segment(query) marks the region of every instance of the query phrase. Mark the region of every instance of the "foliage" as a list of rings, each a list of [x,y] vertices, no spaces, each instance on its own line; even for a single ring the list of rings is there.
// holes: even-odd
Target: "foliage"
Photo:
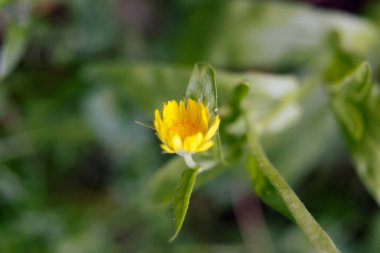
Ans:
[[[311,252],[339,252],[378,252],[380,231],[378,208],[380,197],[379,70],[379,3],[368,2],[353,14],[313,6],[296,1],[173,1],[157,4],[146,1],[90,0],[78,1],[0,0],[0,160],[0,252],[258,252]],[[181,99],[185,97],[201,99],[222,117],[217,144],[213,150],[193,157],[203,166],[198,170],[187,169],[181,158],[160,153],[159,143],[152,130],[136,125],[135,121],[151,123],[154,109],[169,99]],[[174,231],[176,240],[167,243]]]

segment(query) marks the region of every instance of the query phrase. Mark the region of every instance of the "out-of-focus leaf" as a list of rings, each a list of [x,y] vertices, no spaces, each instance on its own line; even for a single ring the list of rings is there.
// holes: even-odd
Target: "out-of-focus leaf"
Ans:
[[[87,65],[82,71],[82,77],[85,82],[92,84],[116,87],[120,95],[127,97],[130,104],[152,113],[157,106],[160,105],[169,98],[178,99],[182,97],[191,73],[191,68],[176,67],[168,65],[158,64],[128,64],[124,62],[104,62],[100,63]]]
[[[96,90],[84,100],[84,107],[83,114],[89,123],[90,126],[96,134],[101,142],[110,150],[112,154],[117,160],[124,156],[126,156],[128,151],[132,151],[132,147],[128,144],[135,141],[132,136],[128,136],[129,133],[125,131],[126,127],[126,122],[123,122],[123,118],[120,114],[119,108],[117,102],[117,95],[114,90],[105,88],[105,89]],[[134,126],[132,121],[129,125]]]
[[[1,8],[6,5],[14,1],[15,0],[0,0],[0,8]]]
[[[83,118],[86,122],[89,130],[93,133],[98,142],[108,151],[108,156],[116,167],[129,167],[123,172],[134,176],[144,174],[153,169],[157,164],[158,155],[159,155],[154,136],[154,131],[137,125],[134,121],[143,115],[139,107],[130,103],[129,97],[123,92],[124,86],[113,87],[106,85],[97,88],[90,92],[83,101],[82,114]],[[146,168],[144,171],[140,168]],[[133,188],[131,184],[127,185]],[[128,110],[124,111],[127,106]],[[144,155],[144,159],[140,158]]]
[[[191,194],[193,190],[198,172],[199,171],[199,167],[194,169],[187,169],[182,172],[181,178],[177,189],[175,194],[174,205],[174,216],[176,228],[175,233],[170,239],[172,242],[177,236],[180,231],[186,215],[190,199]]]
[[[378,26],[376,27],[380,27],[380,15],[379,17],[380,9],[380,2],[374,2],[370,4],[365,6],[364,13],[367,18],[368,18]]]
[[[315,165],[327,164],[337,159],[337,154],[342,148],[342,143],[338,136],[339,130],[333,114],[329,108],[328,100],[320,86],[315,86],[310,92],[290,101],[290,107],[298,111],[298,116],[279,132],[265,132],[260,136],[263,145],[273,165],[278,168],[287,181],[294,187],[300,184],[305,176],[309,174],[311,170],[316,168]],[[276,115],[276,119],[281,117],[281,111],[279,111],[280,115]],[[291,114],[287,117],[291,119]]]
[[[335,82],[341,80],[342,76],[344,76],[347,72],[352,70],[361,62],[363,57],[361,57],[343,48],[341,35],[335,31],[331,31],[328,42],[325,51],[326,53],[321,54],[328,58],[322,63],[324,70],[325,68],[323,75],[325,80],[329,82]]]
[[[240,68],[245,68],[253,66],[265,67],[270,69],[283,67],[287,68],[304,64],[305,60],[315,57],[315,52],[324,48],[325,41],[329,33],[334,30],[340,34],[344,48],[362,57],[368,56],[374,61],[378,61],[370,52],[376,52],[375,46],[378,42],[379,34],[376,27],[368,21],[344,13],[318,9],[305,4],[274,1],[226,1],[223,7],[217,9],[217,13],[212,20],[203,21],[201,29],[209,31],[207,36],[194,36],[193,30],[197,30],[200,25],[198,21],[190,18],[186,30],[181,30],[179,35],[181,38],[178,51],[186,53],[186,58],[181,61],[191,62],[203,58],[212,64]],[[194,43],[201,46],[194,47]]]
[[[243,81],[250,84],[250,88],[241,105],[249,119],[256,122],[254,126],[259,135],[279,133],[289,127],[300,118],[302,109],[294,102],[292,97],[299,92],[300,83],[294,76],[288,75],[276,75],[248,72],[240,76],[236,83]],[[221,83],[222,83],[221,88],[223,88],[223,83],[227,81],[231,82],[237,80],[230,77],[237,78],[238,74],[232,75],[222,75],[218,75]],[[232,127],[228,131],[231,133],[242,131],[236,127]],[[244,121],[241,117],[239,126],[244,127]],[[288,112],[280,113],[284,109],[290,109]],[[226,94],[221,92],[221,96]],[[287,104],[286,108],[282,104]]]
[[[164,64],[130,64],[123,62],[103,62],[88,65],[82,69],[81,74],[82,80],[88,83],[115,87],[119,91],[120,95],[128,97],[130,103],[150,112],[169,98],[180,99],[184,95],[183,90],[185,90],[191,72],[191,68]],[[218,70],[217,68],[216,73],[218,80],[218,102],[224,106],[226,102],[230,99],[236,86],[244,80],[252,84],[251,88],[244,103],[243,107],[254,108],[260,107],[261,110],[255,110],[256,114],[252,113],[252,117],[260,117],[266,113],[265,109],[269,106],[290,93],[296,91],[299,84],[298,80],[292,75],[282,75],[266,74],[258,72],[245,72],[241,73]],[[161,92],[165,89],[165,93]]]
[[[380,237],[380,215],[378,212],[372,219],[371,223],[370,227],[371,226],[369,234],[369,243],[363,243],[362,247],[362,251],[375,252],[379,252],[380,250],[380,245],[378,237],[379,239]]]
[[[371,79],[371,71],[368,63],[361,63],[353,72],[349,74],[339,82],[331,84],[327,87],[330,94],[331,102],[331,106],[342,128],[346,142],[348,146],[358,174],[366,187],[380,206],[380,126],[379,128],[380,116],[379,110],[380,106],[380,90],[378,85],[373,83]]]
[[[186,98],[191,98],[196,101],[200,101],[204,103],[208,107],[211,114],[214,115],[217,111],[217,91],[214,72],[211,66],[205,63],[197,63],[194,68],[188,85],[186,91]]]
[[[0,166],[0,199],[2,203],[6,202],[15,203],[19,202],[24,199],[27,194],[27,191],[17,175],[15,174],[5,166]]]
[[[221,106],[219,111],[224,123],[224,131],[228,134],[238,136],[245,133],[244,119],[233,119],[233,122],[227,122],[228,115],[237,107],[234,103],[230,104],[234,97],[236,87],[243,82],[249,83],[250,88],[246,96],[241,102],[241,106],[246,112],[250,120],[256,122],[254,126],[259,136],[263,138],[263,143],[271,160],[276,166],[280,166],[281,171],[287,180],[293,184],[299,182],[313,166],[320,157],[325,157],[331,154],[331,150],[336,150],[336,127],[333,117],[328,109],[328,102],[320,89],[314,86],[311,91],[307,91],[296,77],[291,75],[279,75],[256,72],[245,72],[241,73],[216,70],[216,74],[218,78],[218,99]],[[112,87],[117,90],[117,94],[131,105],[139,108],[140,114],[133,119],[148,122],[152,119],[154,109],[169,98],[178,99],[182,97],[191,69],[172,65],[152,64],[128,64],[121,62],[108,63],[104,62],[88,65],[82,72],[83,80],[97,86]],[[310,133],[312,132],[319,137],[315,140]],[[224,138],[224,145],[228,146],[228,140]],[[314,145],[308,145],[313,141],[318,143]],[[292,159],[296,154],[300,159]],[[294,144],[289,146],[289,141]],[[165,93],[160,92],[165,89]]]
[[[11,73],[22,56],[26,48],[27,41],[28,37],[28,29],[29,25],[28,8],[27,4],[20,3],[14,7],[17,7],[16,11],[12,11],[12,15],[16,16],[15,18],[9,21],[6,27],[4,42],[0,50],[0,81],[4,79],[7,75]]]
[[[241,110],[241,106],[240,104],[245,97],[249,94],[250,87],[250,83],[247,81],[245,80],[241,82],[235,87],[234,92],[233,100],[232,104],[238,105],[236,109],[237,109]]]
[[[90,225],[77,233],[76,234],[68,235],[62,239],[56,247],[56,252],[59,253],[71,252],[73,253],[90,252],[99,253],[107,251],[108,252],[116,252],[115,248],[106,233],[103,227],[97,224],[93,225]]]
[[[64,8],[64,11],[70,13],[69,18],[63,14],[60,18],[62,23],[65,22],[65,26],[58,26],[60,29],[53,29],[44,34],[40,34],[43,45],[44,44],[53,50],[50,54],[51,61],[58,65],[65,64],[81,59],[87,59],[93,56],[98,56],[106,53],[109,57],[110,51],[118,51],[119,36],[123,34],[118,30],[118,18],[113,15],[116,8],[116,1],[92,0],[83,0],[79,1],[73,0],[68,0],[61,3],[58,0],[57,8]]]
[[[153,175],[148,184],[149,186],[149,193],[152,199],[153,204],[160,206],[166,206],[172,201],[173,197],[173,192],[175,192],[175,188],[180,177],[181,173],[186,166],[183,159],[179,156],[172,159],[159,168],[158,168],[156,173]]]
[[[32,154],[33,152],[33,146],[31,142],[30,138],[27,134],[23,133],[25,134],[20,134],[12,136],[8,136],[4,138],[0,138],[0,161],[3,161],[16,158],[21,157]]]
[[[243,78],[252,85],[249,93],[242,102],[242,107],[249,118],[250,122],[255,122],[253,126],[260,137],[269,157],[274,165],[280,168],[282,174],[293,186],[298,184],[311,170],[321,157],[324,157],[323,161],[329,162],[333,159],[331,151],[336,151],[340,144],[337,134],[337,128],[332,114],[328,106],[328,101],[323,91],[318,85],[318,80],[313,79],[302,85],[299,80],[293,76],[287,75],[272,75],[255,73],[247,74]],[[242,118],[231,125],[227,126],[227,132],[235,135],[246,133],[244,122]],[[309,145],[312,141],[315,145]],[[299,159],[293,159],[296,155]]]
[[[262,184],[262,186],[253,188],[259,190],[258,195],[263,198],[263,200],[274,208],[288,215],[290,214],[293,219],[303,232],[316,251],[321,253],[325,252],[334,253],[340,252],[337,248],[334,243],[328,235],[315,220],[282,176],[272,165],[267,158],[258,141],[252,129],[248,131],[248,139],[250,150],[250,154],[251,158],[247,167],[251,176],[251,179],[255,179],[252,183],[258,182]],[[263,190],[270,191],[270,193],[260,192]],[[260,170],[260,174],[256,173]]]

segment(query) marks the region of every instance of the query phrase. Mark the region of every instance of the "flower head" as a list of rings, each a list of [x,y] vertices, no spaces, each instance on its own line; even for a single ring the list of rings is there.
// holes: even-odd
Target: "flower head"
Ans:
[[[162,142],[161,147],[165,152],[178,154],[184,156],[188,154],[205,151],[212,147],[213,143],[212,138],[218,129],[220,123],[220,119],[218,115],[215,116],[213,124],[209,127],[210,116],[208,108],[201,102],[197,102],[191,99],[188,99],[186,105],[182,99],[179,104],[174,100],[169,101],[164,104],[162,118],[158,109],[155,110],[154,128],[155,128],[157,135]]]

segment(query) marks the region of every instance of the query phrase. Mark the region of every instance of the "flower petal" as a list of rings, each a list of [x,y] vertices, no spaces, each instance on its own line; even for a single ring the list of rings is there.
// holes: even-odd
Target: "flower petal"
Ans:
[[[213,125],[210,128],[207,133],[205,137],[205,140],[208,140],[212,138],[215,134],[219,127],[220,121],[220,117],[217,115],[216,114]]]
[[[203,143],[197,150],[197,152],[200,152],[205,151],[209,149],[213,146],[214,142],[210,140],[208,141]]]
[[[161,144],[160,146],[165,152],[170,153],[174,153],[176,152],[165,144]]]
[[[179,135],[177,134],[175,134],[172,138],[171,143],[172,145],[171,146],[174,151],[178,151],[178,150],[182,149],[182,141]]]
[[[188,121],[195,122],[196,116],[197,115],[196,112],[196,105],[195,101],[189,98],[187,101],[186,116],[187,116],[186,118]]]
[[[163,111],[163,120],[165,125],[168,125],[177,120],[178,120],[179,112],[179,108],[178,103],[174,100],[170,100],[172,101],[168,101],[164,106]]]
[[[220,122],[219,115],[215,116],[214,122],[210,128],[210,116],[208,108],[202,102],[198,102],[190,98],[188,98],[186,102],[182,100],[178,103],[174,100],[170,100],[163,105],[162,116],[157,108],[154,113],[154,125],[156,133],[161,142],[162,142],[161,147],[164,152],[171,153],[176,153],[180,155],[187,152],[192,153],[208,150],[214,143],[211,139],[215,134],[218,129]]]
[[[179,104],[179,113],[178,118],[181,122],[182,121],[186,119],[186,112],[184,102],[181,100]]]
[[[162,124],[162,122],[159,110],[156,109],[155,112],[154,126],[156,130],[160,128],[161,128]]]
[[[198,132],[198,133],[192,136],[190,136],[185,139],[183,147],[184,149],[185,150],[189,152],[198,152],[198,148],[202,143],[203,139],[203,135],[202,132]]]
[[[205,107],[202,103],[201,116],[201,120],[202,118],[200,125],[201,130],[204,132],[206,132],[208,128],[209,122],[209,113],[207,107]]]

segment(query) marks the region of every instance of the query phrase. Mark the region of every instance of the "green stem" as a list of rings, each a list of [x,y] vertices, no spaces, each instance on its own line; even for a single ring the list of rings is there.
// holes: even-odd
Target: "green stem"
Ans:
[[[340,252],[326,232],[321,227],[312,216],[285,180],[269,161],[261,147],[251,127],[248,136],[251,154],[256,161],[259,168],[276,190],[283,200],[293,217],[295,221],[317,252],[332,253],[336,253]]]

